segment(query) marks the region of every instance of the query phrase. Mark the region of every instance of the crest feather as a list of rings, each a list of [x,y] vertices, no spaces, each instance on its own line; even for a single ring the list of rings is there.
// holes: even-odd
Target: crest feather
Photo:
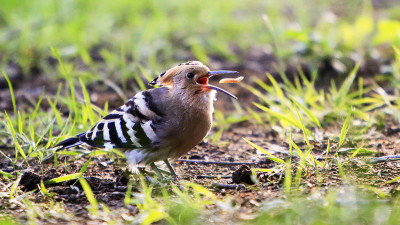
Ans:
[[[173,82],[173,77],[184,69],[191,66],[204,66],[205,68],[205,65],[199,61],[187,61],[189,62],[179,64],[178,66],[173,67],[165,72],[162,73],[152,81],[148,84],[153,85],[164,86],[171,85]]]

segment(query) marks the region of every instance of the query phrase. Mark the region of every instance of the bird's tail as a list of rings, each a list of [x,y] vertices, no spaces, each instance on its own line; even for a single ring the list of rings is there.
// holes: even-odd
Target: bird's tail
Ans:
[[[61,147],[58,149],[56,150],[61,150],[66,149],[77,146],[83,144],[82,140],[81,142],[80,140],[80,136],[84,135],[84,133],[82,133],[74,137],[70,138],[67,139],[57,144],[54,148],[59,147]]]

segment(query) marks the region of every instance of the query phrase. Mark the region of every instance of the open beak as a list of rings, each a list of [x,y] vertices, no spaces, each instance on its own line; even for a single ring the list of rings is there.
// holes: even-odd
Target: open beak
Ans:
[[[210,85],[208,83],[208,79],[213,76],[215,75],[230,74],[236,74],[239,72],[235,71],[228,71],[223,70],[219,71],[210,71],[207,76],[202,77],[197,80],[198,83],[203,85],[203,89],[204,88],[210,89],[222,92],[235,99],[239,99],[236,96],[225,90],[216,86]]]

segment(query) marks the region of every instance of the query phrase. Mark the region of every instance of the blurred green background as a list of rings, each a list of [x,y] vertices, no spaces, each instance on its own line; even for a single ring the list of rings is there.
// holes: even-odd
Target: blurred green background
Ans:
[[[132,73],[142,73],[140,66],[148,69],[150,73],[158,72],[175,63],[191,59],[198,59],[207,63],[214,60],[233,62],[240,65],[246,52],[256,49],[273,55],[284,64],[290,61],[295,63],[304,61],[312,67],[316,67],[322,60],[340,60],[353,57],[356,61],[361,58],[378,58],[389,59],[393,56],[392,45],[400,45],[400,6],[394,1],[381,0],[367,1],[360,0],[344,1],[301,0],[297,1],[283,0],[279,1],[265,0],[242,1],[238,0],[222,0],[218,1],[204,0],[165,1],[157,0],[142,1],[120,0],[111,1],[77,0],[35,0],[25,1],[3,0],[0,7],[0,44],[1,70],[6,71],[11,78],[17,73],[27,76],[33,73],[51,74],[54,55],[51,50],[51,46],[55,48],[63,59],[74,62],[70,75],[78,75],[84,71],[96,74],[101,73],[112,75],[113,79],[124,81],[132,77]],[[12,68],[18,65],[18,71]]]

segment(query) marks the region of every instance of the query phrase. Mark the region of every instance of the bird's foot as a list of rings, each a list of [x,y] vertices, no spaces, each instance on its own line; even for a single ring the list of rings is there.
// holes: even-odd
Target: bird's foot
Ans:
[[[171,172],[166,171],[159,168],[153,163],[150,164],[150,165],[152,169],[155,173],[160,181],[164,183],[169,183],[177,179],[178,179],[178,177],[172,167],[169,163],[167,160],[163,161],[165,162],[166,161],[168,162],[167,164],[166,162],[167,166]],[[166,176],[162,175],[164,174],[168,175]]]

